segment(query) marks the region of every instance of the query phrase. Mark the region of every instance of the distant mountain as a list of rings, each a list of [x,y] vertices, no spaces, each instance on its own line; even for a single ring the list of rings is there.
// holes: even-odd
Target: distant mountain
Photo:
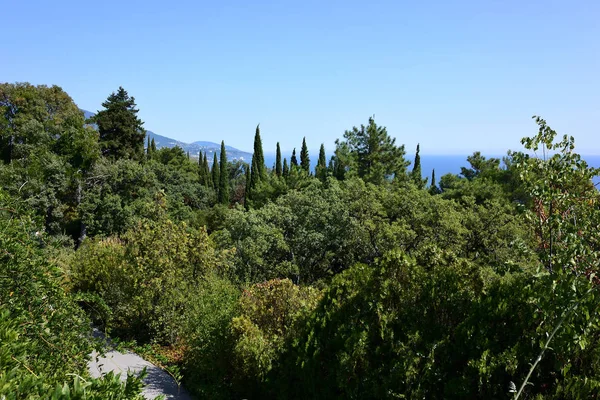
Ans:
[[[208,158],[212,163],[213,154],[216,153],[218,158],[220,154],[220,144],[208,141],[198,141],[191,143],[186,143],[164,136],[155,133],[151,131],[145,131],[151,140],[154,139],[157,148],[161,148],[165,147],[170,148],[177,146],[181,147],[185,152],[189,152],[191,157],[198,158],[199,152],[201,151],[208,154]],[[250,163],[253,154],[242,151],[231,146],[225,145],[228,160],[239,160]],[[95,113],[86,110],[82,110],[86,119],[95,115]]]

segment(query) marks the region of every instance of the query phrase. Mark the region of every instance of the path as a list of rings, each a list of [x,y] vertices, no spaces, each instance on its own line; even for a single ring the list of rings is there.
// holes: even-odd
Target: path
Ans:
[[[121,377],[125,377],[128,370],[138,373],[145,367],[148,374],[144,381],[146,385],[143,391],[143,395],[148,399],[153,399],[160,395],[164,395],[167,400],[191,400],[192,398],[183,388],[178,386],[173,378],[166,372],[134,353],[122,353],[115,350],[111,350],[106,352],[105,356],[97,359],[97,354],[95,351],[91,356],[91,360],[88,365],[88,369],[93,377],[98,377],[110,371],[117,373],[121,373]],[[94,336],[102,336],[102,334],[94,329]]]

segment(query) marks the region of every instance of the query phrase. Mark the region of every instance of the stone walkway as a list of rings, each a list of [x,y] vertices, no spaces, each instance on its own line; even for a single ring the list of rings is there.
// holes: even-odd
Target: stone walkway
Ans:
[[[144,381],[146,385],[143,391],[144,396],[148,399],[153,399],[160,395],[164,395],[167,400],[191,400],[192,398],[182,387],[177,385],[175,381],[167,372],[147,361],[135,353],[122,353],[115,350],[111,350],[106,352],[105,356],[97,358],[95,351],[91,356],[91,360],[88,366],[90,373],[93,377],[99,377],[110,371],[117,373],[121,373],[122,378],[126,377],[128,369],[138,374],[145,367],[148,373]],[[94,329],[94,336],[103,336],[100,332]]]

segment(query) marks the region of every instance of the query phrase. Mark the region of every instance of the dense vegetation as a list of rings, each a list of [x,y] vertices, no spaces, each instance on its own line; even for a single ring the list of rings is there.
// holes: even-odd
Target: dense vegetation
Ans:
[[[539,117],[537,135],[523,139],[524,152],[509,152],[503,160],[473,154],[460,174],[423,179],[418,146],[411,169],[405,150],[373,119],[344,133],[328,163],[323,145],[313,174],[306,138],[289,160],[278,147],[274,168],[265,166],[259,126],[255,130],[254,155],[250,164],[228,159],[223,142],[220,156],[191,158],[178,148],[159,148],[146,140],[134,99],[122,88],[110,95],[97,115],[87,122],[68,95],[58,87],[0,84],[0,214],[0,398],[48,397],[69,398],[78,390],[91,398],[136,398],[140,383],[131,376],[123,385],[113,375],[96,381],[86,377],[85,360],[93,345],[88,333],[90,320],[120,338],[154,346],[181,369],[185,385],[200,398],[477,398],[596,399],[600,393],[600,330],[596,313],[600,299],[597,273],[600,262],[600,197],[591,180],[599,171],[589,167],[574,151],[573,137],[560,137]]]

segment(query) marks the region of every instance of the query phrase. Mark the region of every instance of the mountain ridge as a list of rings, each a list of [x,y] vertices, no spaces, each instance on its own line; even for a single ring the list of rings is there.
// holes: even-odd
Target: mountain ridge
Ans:
[[[207,154],[208,159],[212,161],[212,155],[216,154],[218,159],[220,155],[220,145],[221,144],[209,141],[197,141],[190,143],[183,142],[166,136],[160,135],[149,130],[146,130],[146,134],[151,140],[154,139],[157,148],[171,148],[178,146],[191,155],[189,157],[198,158],[200,151]],[[228,160],[238,160],[249,163],[252,157],[252,153],[245,152],[229,145],[225,145],[226,152]],[[84,109],[80,110],[83,112],[86,119],[90,118],[96,114]]]

